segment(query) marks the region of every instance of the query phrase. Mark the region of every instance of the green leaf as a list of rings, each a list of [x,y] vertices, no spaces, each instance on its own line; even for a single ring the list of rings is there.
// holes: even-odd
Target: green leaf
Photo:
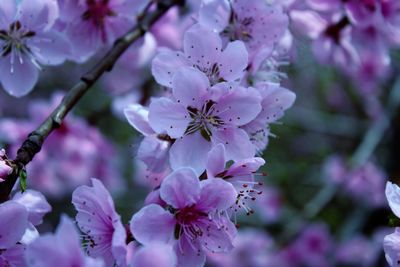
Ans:
[[[19,174],[20,180],[20,186],[22,193],[26,191],[27,187],[27,174],[25,169],[21,170]]]
[[[388,223],[390,227],[399,227],[400,225],[400,219],[395,216],[396,215],[391,214],[390,216],[389,214],[389,221]]]

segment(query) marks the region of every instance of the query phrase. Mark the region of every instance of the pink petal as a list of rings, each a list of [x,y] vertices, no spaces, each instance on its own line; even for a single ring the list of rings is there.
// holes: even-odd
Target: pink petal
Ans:
[[[206,75],[198,70],[194,68],[188,67],[183,67],[176,72],[173,78],[172,84],[173,90],[173,94],[177,101],[181,103],[187,107],[193,107],[198,109],[202,108],[205,100],[204,98],[209,87],[210,86],[209,81]]]
[[[228,128],[213,132],[212,141],[215,146],[220,143],[224,145],[226,153],[227,160],[234,160],[236,161],[241,159],[253,157],[255,153],[255,149],[254,145],[250,142],[249,137],[245,131],[241,129],[235,128]]]
[[[208,154],[206,167],[208,178],[210,178],[214,177],[225,170],[225,165],[226,161],[225,156],[225,149],[223,145],[221,144],[217,144]]]
[[[145,245],[149,244],[153,242],[161,242],[166,243],[172,240],[175,226],[175,220],[172,214],[165,210],[160,206],[155,204],[151,204],[146,206],[136,213],[133,216],[130,222],[130,229],[132,233],[136,240]]]
[[[220,75],[227,81],[233,81],[241,78],[244,74],[244,72],[248,65],[248,53],[246,47],[242,41],[235,41],[229,43],[225,49],[224,49],[218,62],[219,62]]]
[[[175,52],[171,50],[167,49],[161,49],[154,58],[152,62],[152,73],[154,77],[158,83],[164,86],[171,87],[172,85],[172,79],[175,73],[179,67],[186,66],[190,66],[189,60],[187,60],[182,52]]]
[[[131,125],[138,131],[145,136],[154,134],[155,133],[153,129],[151,127],[148,120],[148,114],[149,112],[147,108],[139,104],[132,104],[123,110],[126,118]]]
[[[235,189],[232,184],[227,182],[222,179],[208,179],[201,182],[201,192],[200,199],[198,202],[197,208],[207,213],[217,210],[220,211],[224,211],[231,207],[235,202],[237,198],[237,193]]]
[[[161,184],[160,193],[161,198],[168,204],[178,209],[187,207],[195,204],[198,200],[200,196],[200,183],[198,177],[194,171],[190,168],[182,168],[175,171],[166,177]]]
[[[152,128],[158,133],[167,133],[170,137],[175,138],[179,138],[184,134],[191,119],[185,107],[181,104],[164,97],[152,100],[149,109],[149,123]]]
[[[184,35],[184,52],[186,57],[190,60],[192,64],[201,69],[210,68],[212,63],[218,62],[221,53],[222,43],[221,39],[217,33],[209,29],[198,24],[196,24],[186,31]]]
[[[0,205],[0,226],[0,249],[5,249],[14,246],[22,237],[25,231],[28,226],[28,212],[24,206],[14,201],[8,201]]]
[[[22,63],[16,55],[15,57],[13,66],[11,63],[10,55],[6,57],[0,58],[0,81],[4,89],[11,95],[17,97],[21,97],[27,94],[32,90],[38,79],[38,71],[37,67],[33,64],[27,56],[21,55]]]
[[[206,140],[202,136],[199,131],[195,132],[195,133],[183,136],[182,138],[176,140],[174,144],[171,146],[169,154],[170,156],[170,164],[173,170],[176,170],[182,167],[191,167],[199,177],[203,173],[206,167],[207,154],[211,148],[211,143]]]
[[[232,89],[229,93],[224,95],[219,99],[217,100],[216,109],[217,113],[216,114],[226,122],[232,124],[239,126],[244,125],[248,123],[255,118],[260,113],[261,109],[261,97],[257,91],[253,88],[246,88],[238,86],[238,87]]]

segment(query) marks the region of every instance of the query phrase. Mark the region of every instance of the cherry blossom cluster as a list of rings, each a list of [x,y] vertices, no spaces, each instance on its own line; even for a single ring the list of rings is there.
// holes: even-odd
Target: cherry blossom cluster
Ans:
[[[135,24],[137,14],[141,8],[148,1],[110,0],[102,1],[92,0],[83,1],[77,0],[27,0],[17,1],[0,1],[0,12],[1,16],[0,25],[0,82],[3,88],[10,94],[17,97],[23,96],[29,93],[38,81],[40,71],[46,66],[61,65],[64,61],[69,60],[81,63],[86,61],[100,49],[109,46]]]
[[[74,116],[69,116],[58,130],[51,135],[44,145],[41,152],[35,160],[27,166],[27,171],[30,176],[28,180],[28,186],[52,198],[62,198],[70,194],[79,185],[86,184],[90,181],[89,177],[94,176],[100,177],[110,190],[116,191],[123,186],[116,164],[108,158],[115,156],[116,152],[114,147],[97,129],[89,125],[84,119]],[[4,118],[0,118],[0,141],[8,145],[8,155],[14,157],[20,145],[29,133],[33,131],[37,125],[41,123],[61,100],[63,95],[60,91],[53,94],[50,102],[43,100],[35,100],[29,103],[29,108],[31,116],[26,119]],[[0,161],[0,166],[4,165],[4,161]],[[4,172],[8,171],[4,168]],[[0,178],[3,177],[0,173]]]
[[[385,78],[390,71],[390,49],[400,45],[399,2],[395,0],[351,0],[347,1],[337,0],[297,0],[288,2],[288,7],[294,30],[302,32],[312,40],[312,49],[314,54],[321,63],[336,65],[359,81],[365,92],[374,88],[373,84],[378,79]]]
[[[283,41],[288,27],[288,18],[280,1],[267,2],[263,0],[213,0],[190,5],[192,11],[190,23],[182,31],[180,44],[172,44],[155,25],[152,36],[147,35],[139,47],[133,46],[119,66],[123,75],[111,77],[131,86],[135,81],[122,79],[131,71],[137,74],[142,65],[134,49],[141,48],[141,56],[155,54],[151,62],[151,72],[158,85],[164,89],[163,94],[151,99],[149,105],[132,104],[123,111],[129,123],[144,136],[137,151],[137,159],[143,166],[142,174],[146,177],[152,190],[146,199],[145,206],[133,215],[127,228],[122,222],[109,192],[104,184],[110,182],[103,177],[116,177],[109,160],[114,152],[98,132],[78,118],[71,117],[48,139],[40,155],[28,168],[28,172],[36,174],[30,179],[32,186],[54,197],[73,189],[72,202],[77,212],[75,219],[83,240],[69,217],[63,216],[55,233],[39,236],[34,226],[41,223],[42,216],[51,210],[42,194],[31,190],[17,195],[1,205],[0,263],[6,266],[149,266],[204,266],[207,254],[232,252],[237,231],[235,221],[237,214],[253,214],[252,204],[262,193],[262,185],[257,179],[259,168],[266,163],[260,156],[267,146],[271,135],[270,125],[277,122],[294,103],[296,94],[280,85],[284,75],[278,67],[280,58],[287,47]],[[82,64],[103,47],[109,46],[136,22],[135,15],[147,1],[111,0],[97,1],[60,0],[0,1],[0,44],[2,48],[0,81],[5,90],[13,96],[27,95],[38,80],[38,71],[45,65],[58,65],[68,59]],[[32,129],[32,124],[39,124],[61,98],[56,95],[50,105],[39,101],[32,105],[32,117],[29,122],[1,119],[1,137],[6,143],[19,144]],[[12,171],[3,149],[0,156],[0,179]],[[173,25],[174,13],[168,13],[163,24]],[[87,186],[87,177],[99,176],[104,180],[91,179],[92,186]],[[157,52],[152,48],[152,37],[159,45]],[[10,147],[10,152],[15,153],[16,145]]]

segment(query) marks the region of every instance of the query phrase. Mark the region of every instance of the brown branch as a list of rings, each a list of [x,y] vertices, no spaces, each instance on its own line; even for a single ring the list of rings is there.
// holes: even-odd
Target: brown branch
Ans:
[[[70,90],[64,97],[61,102],[57,107],[41,125],[29,135],[18,150],[16,158],[11,163],[13,171],[0,185],[0,203],[8,200],[10,193],[18,178],[19,174],[41,149],[44,142],[52,131],[60,127],[64,119],[69,112],[77,103],[82,97],[104,73],[110,71],[115,63],[128,48],[133,43],[143,36],[146,31],[174,5],[183,4],[185,0],[160,0],[156,1],[152,0],[149,4],[138,17],[138,23],[129,31],[123,36],[116,40],[113,46],[105,56],[88,72],[81,77],[79,82],[74,86]],[[149,9],[151,3],[157,3],[157,8],[153,11],[149,13]]]

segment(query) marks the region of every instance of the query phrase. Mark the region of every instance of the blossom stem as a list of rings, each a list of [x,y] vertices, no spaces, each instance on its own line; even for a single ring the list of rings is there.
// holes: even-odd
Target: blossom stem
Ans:
[[[128,48],[133,43],[142,37],[150,28],[161,17],[173,6],[183,4],[185,0],[160,0],[151,2],[156,3],[157,7],[154,11],[150,12],[148,6],[143,10],[142,14],[138,16],[138,23],[124,35],[115,41],[113,46],[103,58],[98,61],[93,68],[81,77],[79,82],[69,90],[60,103],[41,125],[29,135],[18,150],[16,158],[12,161],[13,171],[0,185],[0,203],[8,200],[11,191],[17,181],[20,170],[24,169],[27,164],[32,161],[34,157],[40,150],[46,139],[52,131],[60,127],[64,119],[70,111],[78,102],[83,96],[105,72],[111,71],[115,63]]]

